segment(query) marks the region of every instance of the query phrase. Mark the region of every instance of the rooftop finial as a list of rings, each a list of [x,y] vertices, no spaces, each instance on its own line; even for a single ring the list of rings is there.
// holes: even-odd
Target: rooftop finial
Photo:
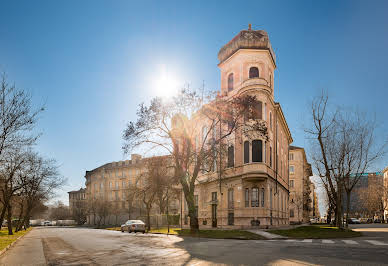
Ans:
[[[251,24],[248,25],[248,30],[251,30]]]

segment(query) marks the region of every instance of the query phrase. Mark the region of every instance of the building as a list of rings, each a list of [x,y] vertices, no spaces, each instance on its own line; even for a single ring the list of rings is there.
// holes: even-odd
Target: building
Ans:
[[[143,158],[139,155],[133,153],[130,160],[121,161],[108,163],[94,169],[85,173],[86,185],[86,196],[89,206],[89,213],[87,219],[87,224],[121,224],[130,219],[141,219],[145,221],[145,217],[146,213],[144,203],[138,198],[131,197],[129,189],[131,185],[135,185],[142,186],[142,181],[141,174],[145,172],[146,162],[148,158]],[[178,214],[180,205],[176,200],[171,200],[169,204],[169,214]],[[102,204],[106,204],[108,210],[104,211],[104,209],[97,207]],[[157,213],[156,205],[152,210],[152,215]],[[151,220],[151,224],[157,223],[158,221]],[[98,219],[103,216],[102,221]]]
[[[292,141],[292,137],[280,105],[274,98],[275,83],[274,72],[276,68],[276,57],[272,49],[268,34],[262,30],[254,30],[250,29],[240,31],[235,37],[220,49],[218,56],[221,75],[221,88],[219,95],[228,99],[241,95],[254,95],[259,102],[256,112],[258,116],[254,119],[261,119],[267,126],[268,139],[262,138],[248,137],[238,130],[232,134],[228,140],[228,161],[220,179],[216,178],[217,173],[206,173],[200,175],[196,184],[194,195],[197,206],[199,224],[200,228],[218,227],[227,228],[248,228],[254,226],[266,227],[284,225],[289,224],[289,210],[288,205],[289,193],[288,150],[289,145]],[[197,132],[198,138],[202,138],[201,133],[208,123],[207,119],[202,119],[198,128],[202,129]],[[186,204],[184,204],[185,217],[184,224],[189,224]]]
[[[350,195],[349,216],[363,217],[368,218],[378,217],[382,220],[383,212],[380,205],[383,203],[383,172],[373,172],[372,173],[368,173],[356,174],[359,178]],[[347,196],[344,191],[343,198],[343,209],[346,214],[347,208],[346,204],[347,202]]]
[[[312,176],[312,170],[311,166],[308,162],[306,156],[305,150],[303,148],[294,146],[290,146],[289,151],[289,186],[290,198],[289,207],[290,223],[302,223],[309,222],[310,218],[314,218],[314,198],[315,188],[314,184],[310,180],[310,176]]]
[[[383,170],[383,174],[384,192],[384,196],[383,200],[384,208],[384,219],[387,223],[388,221],[388,167],[387,167]]]
[[[69,206],[70,214],[73,215],[75,209],[78,208],[86,206],[86,189],[84,188],[80,188],[79,190],[73,191],[68,192],[69,196]]]

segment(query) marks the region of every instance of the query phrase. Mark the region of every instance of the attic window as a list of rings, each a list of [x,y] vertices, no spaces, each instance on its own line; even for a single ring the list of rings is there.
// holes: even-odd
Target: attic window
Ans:
[[[258,78],[259,76],[259,71],[257,67],[251,67],[249,70],[249,78]]]

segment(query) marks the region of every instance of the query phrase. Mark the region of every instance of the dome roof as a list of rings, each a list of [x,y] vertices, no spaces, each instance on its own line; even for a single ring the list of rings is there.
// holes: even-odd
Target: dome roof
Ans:
[[[271,46],[267,32],[263,30],[253,30],[249,29],[247,30],[243,30],[238,33],[234,38],[221,48],[218,54],[218,58],[221,64],[222,63],[240,49],[256,49],[269,50],[273,60],[274,64],[276,64],[276,58]]]

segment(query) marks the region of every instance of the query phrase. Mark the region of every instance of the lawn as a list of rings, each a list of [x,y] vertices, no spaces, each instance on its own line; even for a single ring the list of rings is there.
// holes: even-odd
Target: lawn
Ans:
[[[239,230],[200,230],[195,233],[191,233],[190,229],[170,228],[169,234],[174,235],[184,236],[199,237],[205,238],[226,239],[236,239],[255,240],[259,240],[266,239],[261,236],[247,231]],[[163,234],[167,234],[167,227],[160,228],[152,228],[149,233]],[[113,230],[120,231],[120,227],[114,227],[105,229],[109,230]]]
[[[8,235],[8,230],[0,230],[0,250],[2,250],[17,239],[19,237],[25,234],[31,230],[33,228],[31,227],[26,230],[22,230],[18,232],[14,233],[14,235]]]
[[[302,226],[291,229],[281,230],[269,230],[268,232],[292,238],[299,238],[320,239],[339,238],[343,238],[358,237],[362,235],[360,232],[356,232],[349,229],[344,229],[342,230],[337,227],[323,226],[319,226],[313,225],[311,226]]]

